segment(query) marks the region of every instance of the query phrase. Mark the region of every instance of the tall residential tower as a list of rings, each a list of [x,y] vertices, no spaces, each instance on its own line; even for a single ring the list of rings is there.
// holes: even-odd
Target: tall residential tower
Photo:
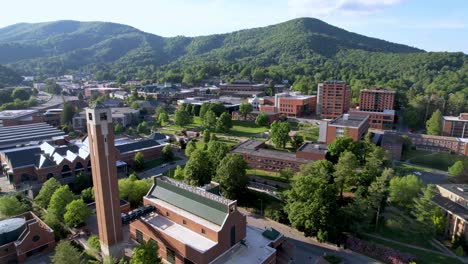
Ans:
[[[348,112],[350,106],[351,94],[351,86],[342,81],[335,81],[328,81],[318,84],[317,114],[319,117],[326,119],[332,119],[340,116],[343,114]]]
[[[107,256],[120,257],[122,254],[121,246],[122,236],[123,238],[120,211],[120,203],[117,178],[116,159],[117,151],[114,145],[114,139],[112,119],[110,109],[103,106],[98,103],[96,106],[86,109],[86,113],[88,132],[89,147],[93,181],[99,235],[102,253]]]

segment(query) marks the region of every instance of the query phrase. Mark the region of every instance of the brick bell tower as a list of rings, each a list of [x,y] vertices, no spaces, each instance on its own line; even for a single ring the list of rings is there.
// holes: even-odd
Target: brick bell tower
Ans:
[[[96,207],[97,221],[102,254],[108,256],[117,257],[121,257],[123,253],[121,243],[123,238],[121,221],[119,191],[118,186],[116,162],[116,149],[114,143],[114,138],[112,118],[110,109],[98,103],[96,105],[86,109],[86,113],[88,134],[89,147]]]

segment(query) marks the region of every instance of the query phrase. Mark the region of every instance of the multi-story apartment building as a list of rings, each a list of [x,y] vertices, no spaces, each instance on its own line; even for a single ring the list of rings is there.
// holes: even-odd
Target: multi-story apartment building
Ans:
[[[327,151],[327,145],[315,143],[306,143],[298,149],[296,153],[267,149],[265,144],[263,141],[253,140],[247,140],[231,149],[232,153],[240,154],[247,163],[251,169],[257,169],[269,171],[279,171],[282,169],[288,168],[299,172],[300,167],[305,164],[313,161],[325,159]]]
[[[287,93],[280,93],[272,97],[264,97],[262,103],[258,105],[259,109],[261,112],[285,114],[286,115],[295,117],[307,115],[314,113],[316,109],[317,99],[316,95],[299,95]]]
[[[329,119],[335,118],[340,116],[348,111],[350,106],[351,92],[351,87],[343,81],[328,81],[318,84],[317,114],[320,118]]]
[[[442,135],[445,136],[463,138],[468,138],[468,113],[461,113],[458,117],[452,116],[444,116],[443,118],[442,131]]]
[[[445,211],[446,219],[446,224],[445,235],[450,237],[455,235],[459,236],[468,237],[468,224],[467,226],[468,218],[468,185],[464,184],[439,184],[435,186],[437,187],[438,194],[434,195],[433,202]]]
[[[319,141],[328,144],[332,143],[336,138],[341,137],[351,137],[354,141],[358,141],[368,132],[369,126],[369,115],[357,114],[343,114],[343,115],[334,119],[330,121],[324,121],[320,123]]]
[[[155,207],[154,212],[130,223],[130,236],[139,243],[152,239],[158,242],[159,248],[159,254],[166,263],[197,263],[201,264],[208,263],[276,263],[276,247],[282,243],[284,236],[275,230],[274,236],[270,236],[263,232],[247,226],[246,216],[239,212],[237,208],[237,202],[217,195],[207,188],[193,187],[163,176],[156,176],[154,180],[154,184],[148,193],[143,199],[143,203]]]
[[[364,111],[352,109],[350,109],[348,114],[359,115],[368,115],[369,117],[369,124],[370,128],[374,129],[385,130],[392,130],[395,121],[396,113],[395,115],[395,110],[385,110],[381,112],[368,111]]]
[[[375,87],[371,87],[370,89],[365,89],[360,91],[359,106],[359,110],[363,111],[378,112],[382,112],[385,110],[393,110],[395,101],[396,91],[385,90],[383,89],[379,89]]]

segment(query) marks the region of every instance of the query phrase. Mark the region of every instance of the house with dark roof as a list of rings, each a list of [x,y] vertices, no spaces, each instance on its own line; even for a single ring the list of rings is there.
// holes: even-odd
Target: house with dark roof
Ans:
[[[239,212],[237,208],[237,202],[212,193],[203,188],[193,187],[163,176],[156,176],[154,180],[154,184],[148,193],[143,199],[145,205],[151,205],[155,208],[154,212],[135,221],[130,224],[130,236],[139,243],[153,239],[159,243],[159,254],[167,263],[276,263],[276,250],[273,245],[279,246],[284,236],[279,234],[269,232],[262,234],[262,230],[257,230],[251,227],[247,227],[246,216]]]

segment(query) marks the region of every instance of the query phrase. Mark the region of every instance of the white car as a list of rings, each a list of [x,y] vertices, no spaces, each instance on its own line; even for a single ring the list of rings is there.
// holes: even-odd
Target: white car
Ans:
[[[423,173],[417,171],[413,173],[416,175],[421,176],[422,174]]]

